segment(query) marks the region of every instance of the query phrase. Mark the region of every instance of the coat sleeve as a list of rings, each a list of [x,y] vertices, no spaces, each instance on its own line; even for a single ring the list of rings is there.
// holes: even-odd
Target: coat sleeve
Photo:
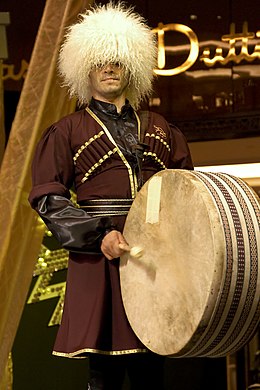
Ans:
[[[57,124],[47,129],[37,146],[32,164],[32,188],[29,197],[29,201],[32,207],[36,207],[39,199],[44,195],[55,194],[70,198],[70,189],[73,183],[73,174],[74,170],[73,163],[73,154],[70,145],[70,133],[68,128],[64,126],[63,128]]]
[[[171,134],[171,152],[172,150],[171,160],[169,168],[194,170],[194,168],[190,151],[188,145],[188,144],[184,135],[178,128],[170,124]]]
[[[96,217],[90,216],[82,209],[75,207],[71,201],[64,197],[57,195],[49,195],[41,198],[38,203],[36,210],[47,226],[64,249],[74,252],[97,254],[101,253],[100,247],[102,239],[107,232],[112,230],[113,228],[111,219],[107,217]]]
[[[100,248],[101,242],[106,232],[113,229],[111,218],[103,217],[93,217],[83,210],[76,207],[70,200],[70,189],[73,185],[74,175],[73,152],[70,145],[70,132],[68,126],[63,128],[57,124],[52,126],[47,130],[38,144],[32,164],[32,189],[29,195],[29,201],[31,205],[38,213],[49,229],[65,249],[76,252],[93,253],[101,253]]]

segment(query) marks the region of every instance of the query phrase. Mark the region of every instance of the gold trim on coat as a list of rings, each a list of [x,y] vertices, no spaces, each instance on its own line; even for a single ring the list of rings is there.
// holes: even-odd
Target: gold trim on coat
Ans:
[[[107,136],[111,142],[115,145],[116,151],[120,157],[127,168],[128,170],[130,185],[132,198],[135,198],[137,191],[137,183],[136,176],[127,160],[121,151],[111,134],[105,125],[95,114],[89,107],[86,107],[86,110],[92,117],[102,128]],[[138,138],[140,141],[140,121],[138,116],[136,112],[135,111],[136,120],[137,118],[138,130]]]
[[[103,162],[107,160],[111,155],[117,152],[117,150],[115,147],[113,150],[109,150],[107,154],[103,155],[102,158],[99,159],[97,163],[96,163],[85,173],[83,179],[82,177],[81,181],[83,184],[93,172],[94,171],[100,166],[101,166]]]
[[[68,353],[54,351],[51,353],[55,356],[71,358],[83,359],[87,357],[88,356],[77,356],[77,355],[85,353],[96,353],[106,355],[111,355],[115,356],[128,354],[141,353],[146,353],[149,351],[146,349],[132,349],[128,350],[110,351],[105,351],[97,349],[86,348],[74,352]]]
[[[171,149],[168,143],[165,141],[159,136],[153,133],[147,133],[146,132],[145,137],[155,138],[155,139],[160,141],[167,149],[170,152]]]
[[[166,167],[164,163],[159,159],[156,153],[152,152],[144,152],[143,155],[146,156],[151,156],[155,161],[161,165],[163,169],[166,169]]]
[[[77,159],[84,149],[88,147],[92,142],[101,137],[104,133],[103,129],[102,131],[101,131],[97,134],[96,134],[83,144],[78,150],[74,157],[73,156],[74,164],[75,164]]]

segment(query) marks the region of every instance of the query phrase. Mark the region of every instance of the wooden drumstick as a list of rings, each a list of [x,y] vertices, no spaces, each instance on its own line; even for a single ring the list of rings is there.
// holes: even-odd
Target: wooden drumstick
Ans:
[[[119,248],[127,252],[129,252],[131,258],[132,257],[134,259],[140,259],[144,253],[144,252],[143,248],[138,246],[134,246],[131,248],[128,244],[120,243],[119,246]],[[150,260],[148,264],[146,261],[145,265],[146,267],[148,266],[150,271],[154,272],[156,271],[156,267],[154,263]]]
[[[122,243],[120,243],[119,246],[119,248],[127,252],[129,252],[130,256],[134,258],[138,258],[142,257],[143,253],[143,249],[141,247],[137,246],[132,247],[132,249],[129,245]]]

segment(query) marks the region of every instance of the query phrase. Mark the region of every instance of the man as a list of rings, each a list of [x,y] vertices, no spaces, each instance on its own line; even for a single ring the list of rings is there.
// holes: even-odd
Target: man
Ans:
[[[182,133],[158,114],[136,111],[142,100],[150,94],[152,87],[153,71],[156,61],[156,45],[153,35],[141,16],[119,4],[110,4],[93,8],[82,15],[80,22],[70,27],[60,52],[59,70],[72,95],[87,107],[67,116],[51,126],[44,134],[37,148],[33,164],[33,187],[29,198],[30,202],[63,246],[70,251],[65,302],[63,315],[53,352],[57,356],[76,357],[89,356],[90,372],[89,389],[121,389],[126,367],[133,390],[163,389],[163,358],[148,351],[133,332],[128,322],[122,303],[119,279],[119,258],[126,242],[122,234],[125,218],[133,200],[142,184],[159,170],[167,168],[193,169],[189,151]],[[78,209],[70,201],[70,190],[73,185],[77,196]]]

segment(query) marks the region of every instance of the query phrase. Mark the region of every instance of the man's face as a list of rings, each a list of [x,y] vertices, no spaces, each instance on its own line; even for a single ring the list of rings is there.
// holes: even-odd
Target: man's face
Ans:
[[[126,88],[128,84],[129,77],[128,73],[117,64],[108,64],[102,68],[98,68],[90,72],[89,78],[91,91],[94,98],[103,101],[110,101],[121,97],[125,98]]]

